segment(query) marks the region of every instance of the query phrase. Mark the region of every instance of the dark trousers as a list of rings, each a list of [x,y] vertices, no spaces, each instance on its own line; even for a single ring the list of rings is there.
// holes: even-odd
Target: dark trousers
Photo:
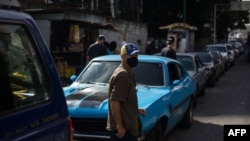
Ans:
[[[137,141],[137,137],[132,135],[128,132],[127,131],[123,138],[121,138],[121,139],[116,136],[117,132],[118,131],[111,131],[111,141]]]

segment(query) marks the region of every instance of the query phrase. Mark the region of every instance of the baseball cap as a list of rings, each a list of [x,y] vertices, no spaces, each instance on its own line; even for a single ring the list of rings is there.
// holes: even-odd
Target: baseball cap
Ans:
[[[128,55],[132,55],[130,56],[134,55],[134,54],[139,52],[139,51],[135,44],[131,43],[125,43],[121,48],[121,55],[127,54]]]
[[[105,40],[105,36],[103,35],[98,35],[97,39],[100,40]]]
[[[175,38],[173,36],[169,36],[171,37],[168,37],[167,42],[167,44],[172,44],[174,42]]]

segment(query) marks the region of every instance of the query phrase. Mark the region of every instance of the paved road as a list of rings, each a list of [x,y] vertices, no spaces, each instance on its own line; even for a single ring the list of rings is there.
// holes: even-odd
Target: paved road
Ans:
[[[250,124],[250,63],[246,63],[243,56],[237,59],[234,67],[230,68],[220,79],[216,84],[215,87],[209,88],[206,89],[206,95],[203,97],[199,97],[197,107],[194,112],[194,121],[192,127],[189,129],[184,129],[176,128],[166,136],[165,141],[223,141],[223,125],[228,124]]]

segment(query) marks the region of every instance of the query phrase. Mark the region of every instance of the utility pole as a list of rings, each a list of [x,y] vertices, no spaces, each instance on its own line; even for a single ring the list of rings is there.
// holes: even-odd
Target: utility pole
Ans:
[[[187,6],[186,0],[183,0],[183,22],[186,23],[186,16],[187,14],[186,15],[187,9],[186,5]]]
[[[214,8],[213,23],[213,35],[214,33],[213,38],[213,43],[217,42],[216,41],[217,31],[217,25],[216,27],[217,23],[217,17],[219,17],[222,13],[226,11],[230,11],[229,6],[230,8],[230,4],[214,4]],[[219,15],[218,13],[217,15],[217,11],[220,11]]]
[[[217,13],[216,15],[217,9],[217,4],[214,4],[214,18],[213,22],[214,20],[213,25],[213,43],[217,42],[216,41],[216,25]]]

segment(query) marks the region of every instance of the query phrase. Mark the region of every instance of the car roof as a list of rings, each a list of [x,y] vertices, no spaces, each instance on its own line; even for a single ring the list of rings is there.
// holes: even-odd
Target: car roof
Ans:
[[[197,51],[199,52],[189,52],[192,54],[209,54],[209,52],[201,51]]]
[[[27,19],[31,19],[31,16],[26,13],[12,10],[8,10],[0,9],[0,19],[3,20],[18,20],[16,21],[22,20],[22,21]]]
[[[165,63],[170,62],[178,62],[177,60],[171,59],[166,57],[154,55],[145,55],[139,54],[138,57],[139,61],[148,62],[167,62]],[[119,55],[105,55],[103,56],[97,57],[92,60],[93,61],[121,61],[121,56]]]
[[[187,56],[195,57],[197,55],[195,54],[190,53],[192,52],[183,53],[180,52],[176,53],[176,55]]]
[[[208,44],[204,46],[207,47],[211,47],[209,46],[214,47],[212,46],[221,47],[219,46],[225,47],[226,43],[218,43],[214,44]]]

